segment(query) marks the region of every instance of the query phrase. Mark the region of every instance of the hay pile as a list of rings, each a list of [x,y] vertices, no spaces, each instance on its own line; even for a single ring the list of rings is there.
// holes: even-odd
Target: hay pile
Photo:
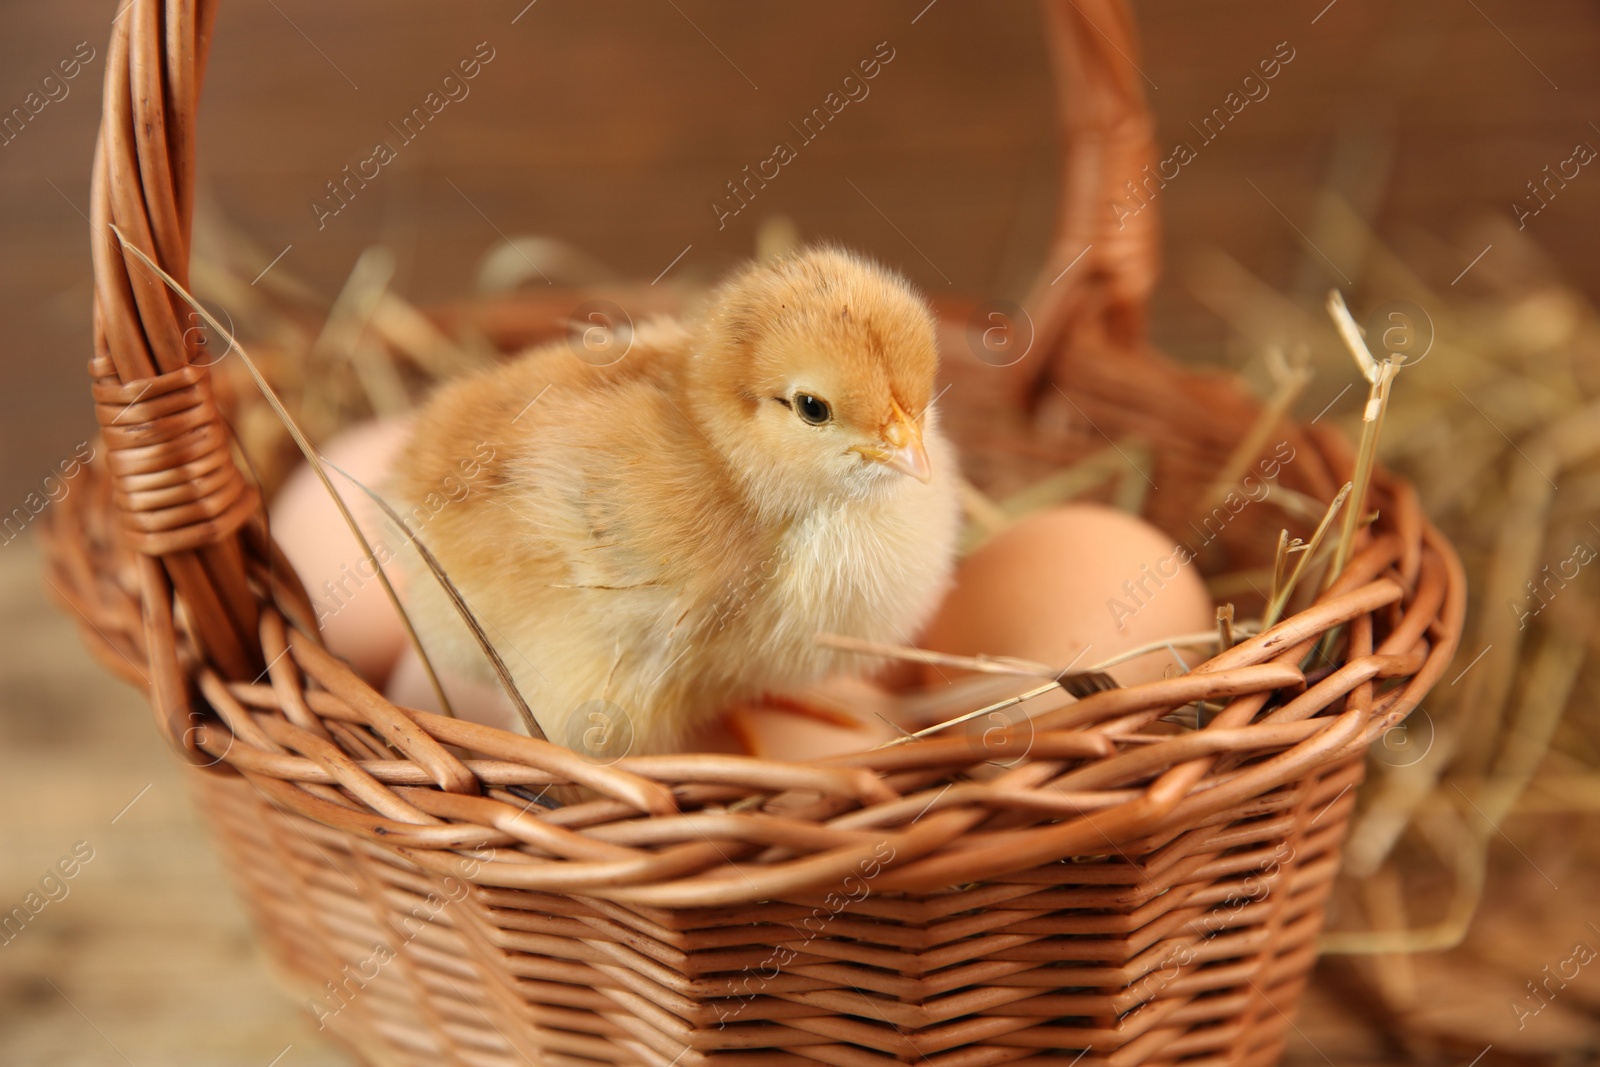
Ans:
[[[1382,1048],[1351,1029],[1364,1022],[1419,1059],[1478,1054],[1492,1043],[1495,1057],[1537,1060],[1595,1047],[1600,1038],[1600,968],[1585,965],[1600,949],[1600,848],[1593,831],[1600,798],[1600,545],[1600,315],[1588,300],[1559,277],[1534,243],[1508,223],[1484,222],[1463,238],[1462,247],[1490,250],[1464,273],[1459,253],[1421,240],[1405,257],[1428,268],[1433,282],[1415,273],[1332,194],[1325,194],[1317,247],[1340,249],[1340,265],[1362,264],[1349,300],[1375,352],[1400,351],[1408,359],[1390,402],[1378,451],[1382,462],[1414,482],[1430,516],[1460,549],[1469,575],[1469,618],[1456,664],[1421,709],[1373,750],[1371,773],[1347,848],[1344,881],[1325,945],[1324,979],[1342,987],[1343,1007],[1313,996],[1307,1015],[1341,1022],[1307,1038],[1325,1053],[1373,1054]],[[1276,289],[1215,250],[1190,262],[1183,282],[1249,348],[1300,351],[1319,383],[1299,406],[1300,416],[1336,419],[1355,437],[1364,393],[1350,383],[1347,353],[1323,317],[1318,293],[1290,294]]]

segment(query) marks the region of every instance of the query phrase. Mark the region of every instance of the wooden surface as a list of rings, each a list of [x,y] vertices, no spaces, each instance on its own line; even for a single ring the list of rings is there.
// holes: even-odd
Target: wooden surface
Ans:
[[[32,542],[18,542],[0,550],[0,707],[0,908],[25,907],[28,895],[76,845],[93,856],[72,877],[46,887],[55,895],[0,951],[0,1063],[23,1065],[233,1065],[263,1067],[290,1044],[280,1067],[331,1067],[348,1061],[316,1036],[314,1022],[276,991],[250,939],[245,920],[188,797],[186,781],[156,735],[142,694],[111,678],[83,650],[70,621],[46,601]]]
[[[224,9],[201,122],[203,199],[260,250],[331,298],[361,250],[380,240],[398,253],[400,290],[423,303],[464,293],[481,255],[502,233],[559,235],[629,276],[675,273],[707,275],[749,251],[765,214],[788,213],[806,234],[838,237],[901,267],[932,292],[1017,296],[1041,250],[1054,170],[1044,55],[1033,39],[1034,10],[1028,3],[760,6],[690,0],[593,5],[519,0],[458,8],[281,0]],[[1228,361],[1223,328],[1189,294],[1183,277],[1198,250],[1217,245],[1279,286],[1321,289],[1339,281],[1340,249],[1307,250],[1325,182],[1341,189],[1420,274],[1444,286],[1483,249],[1476,220],[1499,215],[1580,139],[1599,145],[1598,11],[1570,0],[1541,4],[1244,0],[1200,5],[1144,0],[1145,71],[1162,144],[1175,143],[1284,40],[1296,58],[1159,196],[1170,269],[1156,300],[1153,331],[1163,347],[1199,360]],[[65,1064],[346,1063],[271,986],[141,698],[95,668],[41,592],[32,547],[23,540],[0,546],[0,903],[9,910],[80,840],[96,855],[0,956],[0,1062]],[[72,0],[0,13],[0,109],[10,110],[84,40],[97,56],[0,154],[0,367],[0,506],[17,505],[89,432],[86,189],[110,4]],[[1506,1016],[1527,975],[1508,967],[1481,1000],[1443,995],[1439,1011],[1460,1011],[1461,1046],[1399,1049],[1378,1038],[1344,969],[1324,965],[1290,1057],[1298,1063],[1468,1062],[1474,1017]],[[310,203],[483,40],[496,50],[466,99],[451,104],[320,231]],[[896,50],[871,87],[722,230],[711,204],[838,83],[881,40]],[[1564,273],[1591,294],[1600,288],[1600,180],[1585,169],[1528,226]],[[1496,867],[1505,899],[1542,899],[1518,848],[1564,886],[1581,885],[1569,853],[1537,851],[1526,815],[1508,823]],[[1595,1047],[1592,1027],[1551,1010],[1536,1027],[1532,1059]],[[1479,923],[1503,942],[1546,937],[1557,962],[1573,932],[1510,909]],[[1448,974],[1427,963],[1412,979],[1447,989]],[[1572,818],[1570,840],[1593,836],[1593,819]],[[1318,382],[1307,402],[1319,408],[1338,388]],[[1592,1002],[1574,993],[1560,1011]]]

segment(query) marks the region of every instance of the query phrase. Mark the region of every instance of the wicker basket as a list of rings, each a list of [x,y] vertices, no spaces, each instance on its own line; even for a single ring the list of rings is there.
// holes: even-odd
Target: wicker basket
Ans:
[[[1462,620],[1465,582],[1453,549],[1425,522],[1411,488],[1380,471],[1372,495],[1379,513],[1341,578],[1311,606],[1178,678],[1095,694],[993,739],[1007,745],[1030,731],[1027,757],[987,774],[985,747],[954,736],[807,765],[698,754],[633,758],[601,767],[541,741],[391,705],[320,645],[309,600],[265,533],[259,494],[241,473],[184,308],[118,244],[109,223],[183,282],[190,240],[195,109],[215,5],[187,0],[135,0],[114,27],[93,188],[96,346],[91,384],[105,447],[48,529],[50,576],[83,621],[84,639],[110,669],[149,689],[159,728],[194,766],[193,784],[273,960],[327,1028],[373,1064],[826,1063],[851,1067],[923,1060],[945,1067],[1022,1062],[1267,1064],[1275,1061],[1311,965],[1367,743],[1414,708],[1453,656]],[[949,423],[990,429],[968,453],[974,477],[992,484],[1132,435],[1151,443],[1157,459],[1146,516],[1176,532],[1260,408],[1236,382],[1177,369],[1142,345],[1143,302],[1155,275],[1153,211],[1118,231],[1104,204],[1151,157],[1130,17],[1119,0],[1062,0],[1046,8],[1068,157],[1057,239],[1031,307],[1039,339],[1012,376],[953,357],[948,373],[969,378]],[[1352,452],[1335,432],[1284,425],[1297,456],[1281,483],[1324,501],[1350,476]],[[1217,543],[1231,565],[1269,552],[1284,515],[1262,505],[1228,526]],[[1045,438],[1017,410],[1052,383],[1085,418]],[[1225,706],[1196,731],[1151,733],[1155,719],[1202,698]],[[578,782],[600,798],[552,811],[527,803],[528,789]],[[1332,659],[1313,670],[1300,665],[1330,631]]]

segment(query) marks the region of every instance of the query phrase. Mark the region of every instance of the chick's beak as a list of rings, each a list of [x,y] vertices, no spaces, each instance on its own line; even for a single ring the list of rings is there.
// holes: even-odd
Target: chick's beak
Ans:
[[[881,433],[882,446],[864,446],[857,449],[864,458],[878,462],[925,483],[931,482],[931,465],[923,440],[922,431],[914,419],[899,406],[897,402],[893,402],[891,418]]]

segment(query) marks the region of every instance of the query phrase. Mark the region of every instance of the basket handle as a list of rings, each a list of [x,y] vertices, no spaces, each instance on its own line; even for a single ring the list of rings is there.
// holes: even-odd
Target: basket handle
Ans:
[[[1128,0],[1045,0],[1044,30],[1054,72],[1062,171],[1054,235],[1046,260],[1024,303],[1034,329],[1033,349],[1041,358],[1019,360],[1013,372],[1021,400],[1031,403],[1046,386],[1058,363],[1074,351],[1128,353],[1144,344],[1145,308],[1159,271],[1159,233],[1154,203],[1136,212],[1114,208],[1130,198],[1123,190],[1156,161],[1153,121],[1145,99],[1135,21]]]
[[[216,667],[230,678],[251,678],[259,672],[258,609],[248,581],[237,530],[260,511],[259,494],[244,478],[231,453],[232,436],[212,395],[205,332],[189,307],[123,246],[135,246],[181,284],[187,285],[193,198],[195,112],[216,8],[214,0],[132,0],[114,24],[106,67],[102,118],[91,179],[91,242],[95,287],[93,321],[95,351],[89,367],[116,513],[124,541],[137,552],[159,559],[187,614],[190,630]]]

